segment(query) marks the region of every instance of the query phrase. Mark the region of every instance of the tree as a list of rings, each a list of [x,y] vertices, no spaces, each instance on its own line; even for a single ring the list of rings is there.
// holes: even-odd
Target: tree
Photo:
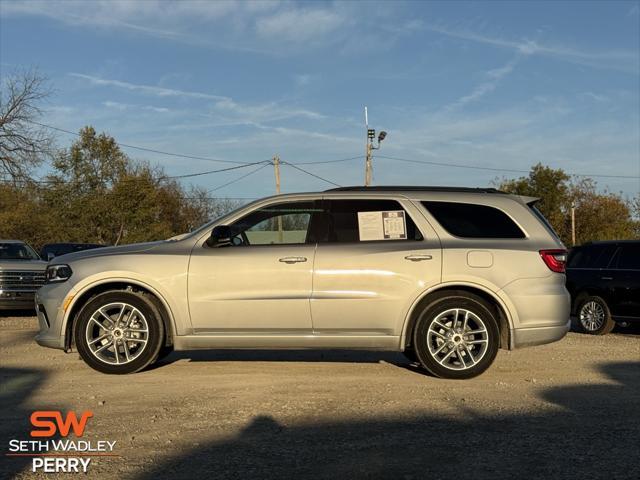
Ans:
[[[60,152],[53,164],[54,171],[46,178],[46,183],[40,187],[38,195],[41,208],[47,211],[48,242],[59,241],[95,242],[109,244],[129,243],[165,239],[191,230],[208,220],[217,210],[230,208],[236,205],[212,201],[205,190],[192,187],[188,192],[176,181],[168,177],[161,168],[152,166],[147,163],[133,162],[120,148],[113,138],[103,133],[98,135],[93,127],[86,127],[80,130],[79,139],[67,150]]]
[[[541,198],[536,207],[543,213],[565,244],[571,245],[571,207],[575,208],[576,245],[590,241],[639,238],[640,221],[633,218],[633,206],[631,202],[627,202],[619,195],[606,191],[598,193],[596,182],[589,178],[573,178],[560,169],[554,169],[538,164],[532,167],[528,177],[503,180],[497,184],[499,189],[510,193]]]
[[[45,157],[49,156],[51,152],[52,138],[46,130],[34,123],[42,113],[39,105],[50,93],[46,86],[46,80],[35,71],[22,71],[0,80],[0,178],[8,178],[14,180],[27,178],[32,168],[40,164]]]
[[[561,169],[555,170],[539,163],[532,167],[528,177],[520,177],[519,179],[505,180],[499,185],[499,189],[515,194],[541,198],[536,206],[559,233],[564,233],[567,216],[567,209],[570,205],[569,197],[570,189],[568,182],[571,177]]]

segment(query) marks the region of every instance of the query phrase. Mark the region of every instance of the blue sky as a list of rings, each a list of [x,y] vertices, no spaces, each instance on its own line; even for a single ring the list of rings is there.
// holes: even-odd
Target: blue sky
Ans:
[[[164,151],[253,163],[279,154],[283,161],[298,163],[348,158],[364,155],[363,105],[368,105],[370,126],[389,133],[378,155],[414,160],[526,171],[537,161],[575,173],[622,175],[628,178],[597,178],[600,186],[632,196],[640,192],[640,1],[570,2],[279,2],[57,1],[0,1],[0,67],[3,76],[20,67],[36,67],[49,78],[55,93],[45,106],[44,123],[74,132],[87,123],[114,136],[120,142]],[[497,177],[519,175],[515,172],[486,171],[397,161],[378,157],[374,161],[375,184],[427,184],[485,186]],[[273,170],[266,168],[224,188],[216,188],[251,171],[246,169],[194,178],[193,183],[214,191],[211,196],[256,197],[274,193]],[[228,164],[172,157],[125,149],[131,157],[161,164],[170,176],[223,168]],[[363,183],[363,158],[343,162],[303,165],[304,169],[343,185]],[[331,186],[286,165],[282,170],[284,192],[324,189]],[[67,147],[73,137],[60,133],[57,144]]]

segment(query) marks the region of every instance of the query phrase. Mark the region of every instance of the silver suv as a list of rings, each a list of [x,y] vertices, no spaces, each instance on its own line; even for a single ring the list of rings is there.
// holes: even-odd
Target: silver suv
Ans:
[[[41,345],[70,351],[74,343],[85,363],[104,373],[122,374],[139,371],[173,350],[236,348],[330,348],[400,350],[432,374],[443,378],[468,378],[480,374],[492,364],[499,348],[509,349],[558,341],[569,329],[570,298],[565,288],[564,264],[567,251],[534,205],[537,199],[500,193],[496,190],[434,187],[346,187],[319,193],[281,195],[256,201],[185,235],[166,241],[84,251],[58,257],[47,268],[47,284],[37,292],[36,302],[41,331],[35,340]]]

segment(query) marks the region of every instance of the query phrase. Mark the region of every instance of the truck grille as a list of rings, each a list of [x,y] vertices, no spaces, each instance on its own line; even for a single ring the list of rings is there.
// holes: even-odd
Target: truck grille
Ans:
[[[41,287],[45,282],[45,272],[39,271],[0,271],[0,290],[32,291],[34,291]]]

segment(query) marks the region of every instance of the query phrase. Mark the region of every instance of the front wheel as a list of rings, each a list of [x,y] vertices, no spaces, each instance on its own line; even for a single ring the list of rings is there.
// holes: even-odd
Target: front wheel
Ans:
[[[452,379],[465,379],[474,377],[482,373],[494,362],[499,346],[499,330],[491,306],[479,297],[465,293],[460,293],[438,299],[425,308],[418,320],[414,332],[414,347],[421,364],[431,373],[438,377]]]
[[[154,305],[144,295],[128,291],[110,291],[98,295],[90,300],[82,309],[75,326],[75,340],[78,352],[84,361],[95,370],[109,374],[126,374],[140,371],[155,361],[158,356],[164,337],[164,326],[159,313]]]

